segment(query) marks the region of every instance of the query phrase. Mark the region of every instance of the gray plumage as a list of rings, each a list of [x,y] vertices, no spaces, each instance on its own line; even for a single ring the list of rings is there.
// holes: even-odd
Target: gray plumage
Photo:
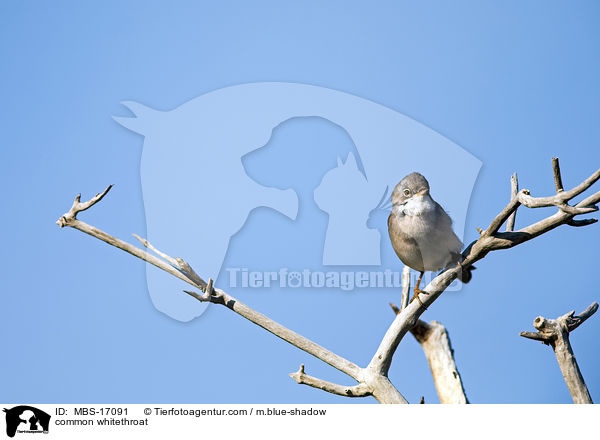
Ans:
[[[392,245],[397,255],[404,264],[420,272],[441,270],[460,262],[461,257],[460,253],[463,245],[452,229],[452,220],[440,205],[432,199],[428,182],[421,174],[414,172],[401,180],[394,189],[392,195],[392,211],[388,219],[388,228]],[[466,283],[471,279],[471,267],[461,272],[459,279]]]

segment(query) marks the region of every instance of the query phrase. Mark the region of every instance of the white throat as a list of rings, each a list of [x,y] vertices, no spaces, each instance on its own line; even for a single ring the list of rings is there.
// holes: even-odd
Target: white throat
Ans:
[[[409,216],[420,216],[431,212],[435,210],[435,205],[432,199],[428,193],[424,195],[416,195],[411,198],[407,200],[407,202],[401,205],[397,205],[393,207],[393,211],[397,214],[401,214]]]

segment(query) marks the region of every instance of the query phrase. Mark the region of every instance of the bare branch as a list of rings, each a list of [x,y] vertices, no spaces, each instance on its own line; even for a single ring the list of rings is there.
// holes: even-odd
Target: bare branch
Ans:
[[[425,310],[425,308],[434,301],[450,284],[458,275],[457,269],[451,269],[444,272],[433,279],[426,288],[428,295],[420,295],[423,305],[417,301],[413,301],[404,309],[399,313],[389,327],[380,344],[369,364],[367,370],[374,371],[382,375],[386,375],[390,368],[393,355],[398,345],[406,333],[416,324],[419,317]]]
[[[441,273],[432,280],[419,296],[419,300],[406,305],[406,298],[402,303],[402,308],[388,329],[368,366],[362,368],[296,333],[245,305],[221,290],[212,287],[212,281],[204,282],[185,261],[179,258],[174,259],[159,251],[146,240],[140,239],[144,245],[158,254],[162,259],[110,235],[77,219],[76,215],[101,200],[111,187],[87,202],[81,203],[78,195],[71,209],[57,221],[60,227],[69,226],[84,232],[150,263],[201,290],[202,294],[191,291],[185,291],[198,300],[223,305],[259,326],[354,378],[359,383],[354,390],[360,395],[366,388],[380,403],[407,403],[398,390],[392,385],[387,376],[394,352],[405,334],[417,324],[419,316],[437,299],[459,274],[492,251],[509,248],[534,238],[563,224],[581,226],[593,223],[595,219],[573,220],[574,216],[595,211],[600,200],[600,191],[573,206],[566,204],[569,200],[583,192],[600,178],[600,169],[570,191],[563,191],[549,197],[535,198],[526,190],[520,190],[484,232],[479,229],[481,236],[463,251],[463,260],[460,264]],[[559,208],[558,212],[538,222],[516,231],[498,232],[501,226],[511,218],[521,204],[531,208],[555,206]]]
[[[389,304],[392,309],[397,316],[399,314],[401,310],[393,303],[390,302]]]
[[[519,206],[520,206],[519,195],[523,194],[524,196],[527,192],[527,190],[522,190],[513,198],[512,198],[508,205],[496,216],[490,224],[488,228],[482,233],[482,236],[492,236],[499,231],[500,227],[504,224],[513,213],[515,213]]]
[[[543,198],[534,198],[529,195],[529,191],[524,189],[519,191],[516,198],[512,199],[508,204],[481,235],[479,239],[471,243],[463,252],[464,259],[460,264],[437,275],[423,290],[427,294],[418,294],[420,301],[413,301],[398,314],[388,329],[367,368],[386,376],[390,368],[393,355],[403,337],[417,322],[421,314],[437,299],[459,274],[463,270],[471,266],[477,261],[485,257],[491,251],[510,248],[534,238],[572,220],[578,214],[566,212],[565,208],[544,219],[515,232],[498,232],[500,228],[521,203],[529,207],[555,206],[566,203],[571,198],[577,196],[600,178],[600,169],[581,184],[571,190],[562,192],[554,196]],[[590,204],[600,201],[600,192],[576,205],[576,208],[586,207],[591,208]]]
[[[574,403],[593,403],[582,375],[579,368],[569,340],[569,333],[574,330],[598,310],[598,304],[593,302],[585,311],[578,315],[574,315],[574,310],[556,319],[547,319],[539,316],[535,319],[533,325],[539,332],[521,332],[519,335],[529,339],[538,340],[553,347],[560,368],[568,388],[573,399]]]
[[[559,159],[557,157],[553,158],[552,157],[552,162],[553,172],[555,184],[556,192],[559,193],[564,191],[561,175],[559,163]]]
[[[176,259],[171,257],[165,253],[162,252],[153,246],[147,239],[141,238],[141,237],[134,233],[133,236],[141,242],[143,246],[149,249],[155,253],[156,255],[170,263],[171,265],[177,267],[177,269],[179,265]]]
[[[442,404],[449,404],[453,403],[466,404],[468,401],[462,382],[460,375],[456,366],[448,333],[445,327],[439,321],[433,321],[429,324],[419,319],[417,323],[410,331],[421,345],[424,351],[429,364],[436,388],[439,399]]]
[[[514,173],[511,177],[511,200],[517,197],[518,191],[518,182],[517,173]],[[516,210],[509,215],[507,222],[506,231],[513,232],[516,219]]]
[[[87,202],[83,209],[77,204],[80,197],[77,197],[73,208],[61,218],[65,222],[60,226],[69,226],[82,231],[154,265],[195,287],[199,288],[205,293],[201,294],[190,291],[184,291],[201,302],[209,302],[224,305],[235,312],[279,337],[325,362],[341,371],[358,380],[361,374],[361,369],[353,363],[341,357],[259,313],[219,289],[207,289],[207,283],[197,276],[199,282],[194,281],[191,276],[183,272],[196,274],[183,260],[173,258],[159,251],[146,240],[140,239],[144,244],[170,262],[176,263],[176,267],[153,255],[108,234],[75,218],[76,214],[82,210],[88,208],[101,199],[109,188],[104,193]]]
[[[579,207],[586,207],[598,204],[600,201],[600,191],[596,193],[583,200],[576,205],[574,206]]]
[[[530,339],[535,340],[542,342],[546,344],[549,344],[549,340],[544,336],[540,334],[535,332],[524,331],[520,333],[520,336]]]
[[[535,198],[529,195],[529,193],[519,197],[522,204],[530,208],[534,208],[554,206],[567,202],[580,194],[600,179],[600,169],[599,169],[579,185],[568,191],[564,191],[552,196]],[[593,203],[589,202],[584,204],[579,204],[575,206],[588,206],[597,203],[598,199]],[[598,193],[598,194],[600,198],[600,193]]]
[[[578,227],[587,226],[598,222],[598,219],[587,219],[577,220],[571,219],[566,222],[566,224],[574,227]]]
[[[70,226],[69,223],[76,219],[78,213],[86,210],[100,201],[109,192],[113,185],[111,184],[101,193],[96,194],[93,198],[85,202],[80,202],[81,194],[78,194],[75,198],[74,202],[70,210],[66,213],[60,218],[56,222],[61,228],[65,226]]]
[[[133,255],[159,268],[189,284],[200,289],[204,289],[206,284],[202,279],[194,280],[187,276],[179,270],[163,260],[124,241],[110,235],[103,231],[77,219],[76,217],[77,213],[89,208],[99,201],[106,193],[110,189],[110,185],[101,195],[98,195],[91,200],[85,203],[89,205],[81,209],[77,204],[80,196],[77,197],[73,206],[70,211],[62,216],[57,222],[60,227],[68,226],[83,232]]]
[[[410,289],[410,267],[405,265],[402,272],[402,282],[401,305],[401,310],[407,307],[409,303]]]
[[[469,404],[460,375],[456,366],[448,333],[444,326],[437,321],[433,321],[429,324],[422,320],[418,320],[415,326],[409,329],[415,338],[421,345],[424,351],[430,367],[439,399],[442,404],[458,403]],[[391,303],[389,303],[396,315],[400,313],[398,307]]]
[[[408,403],[405,399],[391,383],[387,377],[370,374],[353,363],[298,334],[254,310],[221,290],[212,287],[212,279],[207,283],[203,281],[185,261],[179,258],[175,259],[160,251],[147,241],[136,236],[144,245],[159,255],[162,259],[155,256],[108,234],[75,218],[77,213],[88,208],[101,199],[110,187],[105,192],[83,205],[79,204],[78,196],[73,208],[57,222],[61,226],[69,226],[82,231],[154,265],[202,290],[202,294],[192,291],[183,291],[199,301],[223,305],[231,310],[289,343],[325,362],[337,369],[345,373],[359,382],[356,388],[348,388],[359,397],[367,388],[370,394],[382,403]]]
[[[590,317],[597,311],[599,306],[598,303],[594,302],[584,311],[578,315],[573,317],[575,311],[573,311],[566,315],[564,317],[567,327],[569,333],[576,329],[578,327]]]
[[[224,292],[220,292],[216,291],[213,287],[213,281],[210,277],[202,295],[197,293],[198,292],[183,290],[183,292],[193,297],[201,302],[208,302],[225,305],[226,300]]]
[[[569,205],[566,203],[558,203],[556,206],[561,210],[568,214],[575,215],[585,214],[594,212],[598,211],[598,207],[573,207]]]
[[[178,257],[174,260],[176,260],[179,270],[181,271],[196,283],[199,284],[203,281],[202,279],[192,268],[186,261]]]
[[[177,269],[181,272],[188,278],[192,280],[195,285],[201,286],[205,284],[201,277],[196,273],[186,261],[179,257],[173,258],[161,251],[155,247],[146,239],[142,238],[136,234],[132,234],[135,238],[139,240],[144,246],[151,250],[159,256]]]
[[[305,374],[304,364],[301,364],[298,371],[289,375],[298,383],[306,385],[326,391],[330,393],[348,397],[363,397],[370,396],[372,393],[368,386],[363,383],[348,387],[330,382]]]
[[[361,380],[361,368],[349,361],[306,338],[298,334],[258,312],[219,289],[215,288],[212,294],[208,295],[205,291],[203,295],[194,292],[184,291],[200,301],[223,305],[243,317],[277,336],[285,341],[310,354],[359,381]]]

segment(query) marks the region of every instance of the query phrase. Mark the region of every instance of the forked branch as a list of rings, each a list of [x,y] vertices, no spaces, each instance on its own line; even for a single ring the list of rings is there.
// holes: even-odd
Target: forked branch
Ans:
[[[306,375],[303,368],[291,376],[298,382],[336,394],[355,397],[372,396],[382,403],[408,403],[387,377],[393,355],[405,334],[416,326],[420,316],[443,292],[457,277],[459,273],[487,255],[490,251],[509,248],[534,238],[563,224],[574,226],[583,226],[595,223],[596,219],[574,220],[575,216],[592,212],[597,210],[596,204],[600,201],[600,192],[595,193],[573,206],[568,205],[569,201],[587,189],[600,178],[600,170],[571,190],[564,192],[557,159],[552,161],[557,191],[552,197],[533,198],[527,190],[516,191],[516,178],[511,200],[485,231],[481,230],[481,237],[469,245],[463,253],[463,263],[443,272],[434,278],[419,296],[420,300],[406,305],[407,294],[402,302],[402,308],[388,329],[369,364],[363,368],[298,334],[252,309],[223,291],[212,286],[211,279],[207,284],[183,259],[171,257],[155,248],[147,241],[136,236],[144,246],[153,251],[155,255],[123,241],[77,219],[77,214],[96,204],[107,194],[111,187],[86,202],[80,202],[80,196],[76,197],[73,207],[56,222],[61,227],[72,227],[125,251],[165,271],[203,292],[185,291],[199,301],[223,305],[236,313],[293,345],[325,362],[356,380],[358,384],[350,387],[335,384]],[[515,213],[521,204],[531,208],[555,206],[559,209],[555,214],[515,232],[512,231]],[[506,232],[498,232],[501,226],[511,218]]]
[[[492,221],[486,230],[481,230],[479,239],[471,243],[462,253],[463,261],[454,267],[443,272],[437,276],[418,294],[420,301],[413,301],[397,315],[389,328],[367,368],[386,376],[390,368],[393,355],[403,337],[417,322],[421,315],[445,290],[458,276],[460,272],[482,259],[491,251],[510,248],[550,231],[563,224],[574,225],[574,222],[581,222],[577,226],[595,223],[597,219],[573,220],[576,215],[597,211],[596,205],[600,200],[600,191],[586,198],[574,206],[568,205],[568,201],[579,195],[600,179],[600,168],[595,173],[571,190],[558,192],[553,196],[537,198],[531,196],[529,191],[525,189],[518,191],[516,196],[511,198],[508,204]],[[554,214],[517,231],[499,232],[500,228],[517,210],[522,205],[532,208],[556,206],[559,210]],[[553,159],[553,174],[560,173],[557,159]]]
[[[438,396],[441,404],[464,404],[469,403],[454,358],[454,354],[446,328],[438,321],[427,322],[418,320],[416,325],[410,330],[414,337],[420,344],[426,356],[431,371]],[[390,302],[390,305],[396,314],[400,313],[400,309]]]
[[[326,391],[330,393],[348,397],[364,397],[372,395],[372,391],[366,384],[362,383],[352,386],[347,387],[323,380],[306,374],[304,364],[301,364],[298,371],[289,375],[298,383],[306,385]]]
[[[454,354],[446,328],[438,321],[427,322],[420,320],[409,330],[421,346],[425,354],[433,377],[440,403],[445,404],[456,403],[465,405],[468,401],[460,375],[454,359]],[[402,310],[408,303],[404,304],[404,299],[410,291],[410,274],[408,266],[404,267],[402,281],[402,299],[403,303]],[[389,303],[396,315],[402,311],[394,303]]]
[[[577,328],[598,310],[598,304],[593,302],[585,311],[578,315],[573,311],[566,314],[555,319],[547,319],[539,316],[534,320],[533,325],[539,331],[535,332],[524,331],[519,334],[523,337],[543,342],[544,344],[552,346],[562,373],[566,383],[574,402],[580,404],[593,403],[583,377],[579,368],[569,340],[569,334]]]

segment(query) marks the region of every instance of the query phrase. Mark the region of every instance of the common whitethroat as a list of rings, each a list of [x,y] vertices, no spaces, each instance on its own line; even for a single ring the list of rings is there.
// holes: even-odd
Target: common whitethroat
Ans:
[[[442,207],[431,197],[429,184],[425,177],[417,172],[413,172],[405,177],[397,184],[392,193],[392,211],[388,218],[388,230],[392,245],[397,255],[403,263],[411,268],[421,273],[414,289],[414,297],[422,303],[418,296],[419,293],[428,293],[420,290],[419,286],[425,271],[436,271],[447,268],[452,265],[461,264],[461,250],[463,245],[452,229],[452,220]],[[459,272],[459,278],[463,283],[467,283],[471,280],[473,267],[469,267]]]

